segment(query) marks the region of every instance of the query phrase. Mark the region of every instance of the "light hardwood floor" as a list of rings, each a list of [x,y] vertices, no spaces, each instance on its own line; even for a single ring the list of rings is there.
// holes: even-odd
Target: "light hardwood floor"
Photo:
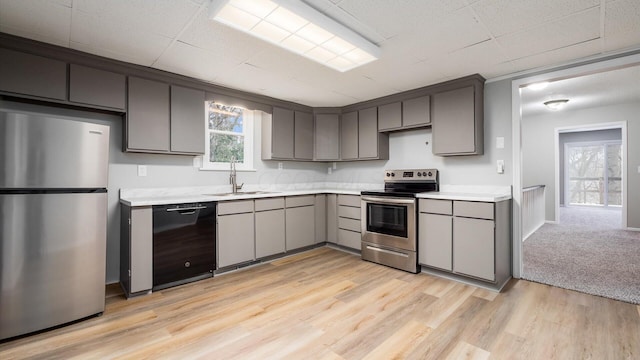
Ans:
[[[29,358],[89,359],[93,358],[226,359],[393,359],[397,358],[434,359],[640,359],[640,307],[630,304],[525,281],[512,281],[501,294],[423,274],[415,275],[362,261],[356,256],[324,247],[237,272],[127,300],[122,295],[108,296],[105,315],[51,331],[0,344],[0,359]]]

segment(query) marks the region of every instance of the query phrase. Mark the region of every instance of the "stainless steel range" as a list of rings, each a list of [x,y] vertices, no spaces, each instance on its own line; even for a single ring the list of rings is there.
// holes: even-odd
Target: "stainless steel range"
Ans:
[[[438,169],[414,169],[412,170],[385,170],[384,180],[385,184],[384,191],[365,191],[361,192],[362,210],[362,238],[361,249],[362,259],[396,268],[414,273],[418,273],[417,253],[418,249],[417,238],[417,203],[416,194],[420,192],[439,191],[439,180]]]

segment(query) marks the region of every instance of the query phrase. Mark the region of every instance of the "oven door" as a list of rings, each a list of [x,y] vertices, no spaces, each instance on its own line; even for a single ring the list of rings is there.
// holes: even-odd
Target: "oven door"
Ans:
[[[361,218],[362,236],[362,241],[377,244],[388,247],[408,250],[413,251],[417,251],[415,216],[415,198],[399,198],[375,196],[362,196],[362,214]]]

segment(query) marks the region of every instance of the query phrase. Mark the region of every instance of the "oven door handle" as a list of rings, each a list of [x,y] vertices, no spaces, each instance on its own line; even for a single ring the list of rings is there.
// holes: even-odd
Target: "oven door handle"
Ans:
[[[361,200],[368,202],[372,202],[388,204],[414,204],[415,202],[415,198],[397,198],[383,197],[361,196]]]
[[[369,246],[365,247],[369,250],[388,254],[393,255],[404,257],[408,257],[408,255],[404,253],[388,250],[376,247]]]

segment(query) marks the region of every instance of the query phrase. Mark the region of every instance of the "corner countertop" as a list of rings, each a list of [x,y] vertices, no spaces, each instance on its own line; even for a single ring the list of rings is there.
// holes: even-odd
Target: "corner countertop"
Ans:
[[[419,198],[472,201],[485,202],[497,202],[512,199],[511,186],[474,186],[452,185],[440,185],[440,192],[433,192],[421,193],[416,196]]]
[[[209,186],[166,188],[132,189],[120,189],[120,203],[133,207],[202,202],[216,202],[275,197],[323,194],[342,194],[359,196],[362,190],[382,190],[382,184],[355,184],[333,183],[313,183],[311,184],[292,184],[288,186],[274,187],[248,187],[237,194],[230,194],[229,186]],[[255,192],[243,194],[242,192]]]

